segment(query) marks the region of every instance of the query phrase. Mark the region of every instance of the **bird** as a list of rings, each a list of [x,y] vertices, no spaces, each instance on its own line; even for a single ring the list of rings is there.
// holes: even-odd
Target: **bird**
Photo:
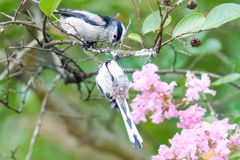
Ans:
[[[107,16],[95,14],[87,11],[82,10],[68,9],[57,9],[52,13],[57,14],[61,15],[60,19],[60,23],[62,28],[69,33],[78,36],[79,33],[81,37],[87,44],[92,44],[98,42],[110,42],[111,46],[115,47],[116,45],[121,43],[123,40],[123,36],[125,33],[125,28],[123,24],[118,20]],[[41,1],[39,0],[33,0],[33,1],[38,3]]]
[[[112,59],[107,59],[104,63],[99,65],[97,72],[96,79],[96,84],[98,89],[101,93],[110,102],[110,106],[112,109],[114,108],[121,113],[124,122],[128,135],[130,141],[133,147],[134,147],[138,150],[142,150],[142,144],[143,140],[138,131],[132,119],[128,105],[126,100],[128,99],[129,81],[125,71],[122,67],[119,61],[119,57],[118,56]]]

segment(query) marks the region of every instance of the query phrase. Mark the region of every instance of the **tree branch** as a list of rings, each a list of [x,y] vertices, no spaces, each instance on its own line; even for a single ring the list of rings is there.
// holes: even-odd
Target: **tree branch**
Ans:
[[[141,37],[141,45],[143,49],[144,47],[145,49],[143,36],[141,23],[140,19],[140,15],[139,10],[136,5],[134,0],[132,0],[134,7],[135,7],[138,18],[137,18],[139,25],[140,30],[139,30]]]

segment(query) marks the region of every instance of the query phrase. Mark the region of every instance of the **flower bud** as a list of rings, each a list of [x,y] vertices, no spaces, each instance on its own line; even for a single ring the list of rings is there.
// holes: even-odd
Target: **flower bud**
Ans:
[[[197,38],[193,37],[190,41],[190,42],[192,46],[193,47],[197,47],[201,45],[201,41]]]
[[[197,7],[197,3],[196,0],[189,0],[188,5],[187,3],[187,8],[191,9],[195,9]]]

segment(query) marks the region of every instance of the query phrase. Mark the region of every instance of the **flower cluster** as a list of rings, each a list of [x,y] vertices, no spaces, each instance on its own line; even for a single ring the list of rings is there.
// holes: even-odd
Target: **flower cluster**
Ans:
[[[145,116],[145,114],[150,113],[148,112],[153,112],[153,115],[149,117],[151,118],[153,123],[159,123],[163,122],[163,119],[166,118],[177,117],[177,111],[175,105],[172,105],[171,100],[171,94],[174,88],[177,84],[173,80],[169,85],[165,82],[161,82],[160,77],[155,73],[158,69],[157,65],[152,64],[148,64],[144,66],[143,66],[141,71],[137,71],[133,73],[133,82],[129,86],[135,90],[144,92],[141,94],[143,95],[137,95],[130,105],[131,106],[133,110],[132,115],[133,121],[137,124],[141,121],[146,122],[147,120]]]
[[[203,117],[205,114],[206,110],[205,108],[201,108],[201,106],[198,107],[198,104],[196,104],[189,107],[189,108],[183,111],[179,111],[178,114],[180,122],[181,123],[177,123],[177,127],[185,129],[189,129],[194,128],[196,124],[200,123],[203,119]]]
[[[158,152],[159,154],[155,156],[152,156],[152,160],[176,159],[184,159],[182,158],[191,159],[197,159],[202,156],[206,156],[209,152],[213,151],[213,154],[207,159],[225,159],[231,153],[230,149],[232,149],[238,144],[240,144],[240,134],[239,129],[236,125],[232,125],[228,124],[228,118],[222,120],[216,121],[211,124],[207,122],[198,123],[194,128],[190,129],[183,129],[180,135],[177,133],[173,138],[169,140],[171,147],[167,147],[166,145],[160,145]],[[236,131],[228,140],[228,131],[236,128],[237,127]]]
[[[210,79],[206,73],[202,74],[201,76],[201,80],[195,77],[196,76],[192,77],[192,76],[189,70],[186,75],[187,79],[186,78],[185,86],[188,87],[188,88],[185,95],[187,97],[188,101],[193,101],[193,99],[198,100],[200,99],[199,92],[211,94],[211,95],[215,96],[216,92],[217,91],[211,90],[207,87],[209,87],[211,83]]]
[[[137,125],[140,121],[147,122],[145,115],[152,112],[150,119],[152,119],[152,123],[159,123],[163,122],[164,118],[170,119],[172,117],[179,117],[180,122],[177,123],[177,127],[182,128],[181,134],[176,134],[173,138],[169,140],[171,146],[169,147],[165,145],[160,145],[158,152],[159,154],[155,156],[152,156],[152,160],[179,159],[197,159],[201,157],[204,159],[215,160],[225,160],[227,156],[231,153],[231,150],[236,150],[236,148],[240,146],[240,129],[236,124],[232,125],[228,124],[228,119],[219,120],[212,123],[212,124],[202,121],[206,111],[206,109],[197,104],[190,106],[185,110],[178,111],[176,108],[181,105],[191,101],[200,99],[199,93],[211,94],[215,97],[216,91],[209,89],[211,82],[207,74],[202,74],[200,80],[187,71],[185,85],[188,88],[185,95],[187,97],[181,104],[175,105],[171,94],[175,86],[177,86],[176,82],[174,81],[169,84],[161,81],[159,76],[155,73],[159,68],[153,64],[148,64],[143,66],[141,71],[137,71],[133,73],[133,83],[130,83],[130,87],[137,91],[141,91],[143,93],[137,95],[130,105],[133,110],[131,114],[134,121]],[[228,131],[236,129],[235,130],[234,134],[229,136]]]

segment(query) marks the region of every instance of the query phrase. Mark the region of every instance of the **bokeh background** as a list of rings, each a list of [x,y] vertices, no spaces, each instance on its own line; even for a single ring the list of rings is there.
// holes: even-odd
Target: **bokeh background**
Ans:
[[[66,85],[60,80],[49,98],[46,109],[52,111],[48,112],[44,115],[40,132],[33,149],[32,160],[117,160],[150,159],[151,155],[156,155],[160,144],[164,144],[169,145],[168,139],[172,138],[176,132],[182,131],[176,127],[177,119],[166,120],[160,124],[153,124],[150,119],[145,123],[141,122],[137,127],[144,141],[142,151],[138,151],[131,146],[120,114],[115,110],[110,109],[108,101],[100,95],[96,87],[93,91],[92,97],[101,97],[95,100],[83,101],[80,97],[76,84],[70,84]],[[190,54],[190,56],[181,53],[177,53],[176,69],[185,69],[202,71],[214,73],[223,76],[233,72],[240,73],[240,18],[222,26],[218,29],[200,33],[193,35],[201,39],[202,45],[197,48],[192,48],[189,43],[190,39],[194,36],[182,39],[186,44],[185,49],[183,43],[176,40],[171,43],[178,50],[182,50]],[[13,157],[19,160],[25,159],[40,111],[41,104],[49,86],[52,82],[57,73],[49,69],[44,69],[42,74],[36,79],[34,84],[28,92],[23,112],[19,114],[12,111],[0,104],[0,159],[6,160],[11,158],[12,151],[17,150]],[[139,33],[139,27],[135,8],[130,0],[113,1],[105,0],[63,0],[58,8],[68,8],[84,10],[98,14],[114,17],[120,12],[119,20],[127,27],[130,18],[132,22],[127,34],[132,33]],[[229,117],[232,124],[236,117],[240,116],[240,90],[228,84],[212,87],[210,87],[218,92],[215,97],[209,96],[207,97],[220,119]],[[223,3],[235,3],[240,4],[239,0],[233,0],[203,1],[197,0],[198,5],[196,9],[190,10],[186,7],[187,1],[171,13],[172,21],[164,30],[171,33],[178,22],[184,17],[189,14],[198,12],[206,16],[216,6]],[[0,35],[0,61],[6,59],[4,48],[12,46],[19,46],[23,35],[24,37],[25,45],[33,39],[25,27],[16,25],[4,26],[6,33]],[[25,89],[30,75],[26,73],[10,79],[10,89],[15,91],[9,93],[10,106],[18,108],[22,99],[21,91]],[[176,81],[178,85],[174,90],[173,97],[178,104],[184,97],[186,90],[184,84],[186,75],[169,73],[160,75],[162,81],[169,82]],[[150,61],[159,66],[159,70],[172,68],[174,59],[174,51],[168,44],[161,49],[160,55]],[[35,57],[45,58],[47,53],[31,50],[27,52],[33,56],[26,55],[23,59],[28,63],[22,70],[27,71],[44,64],[39,62]],[[142,65],[149,62],[146,57],[131,57],[122,59],[121,64],[125,68],[141,69]],[[110,55],[100,54],[94,59],[77,63],[86,71],[96,71],[98,66],[96,62],[103,62],[106,58],[110,58]],[[13,16],[20,2],[19,0],[0,0],[0,11]],[[41,12],[37,4],[29,0],[22,8],[20,12],[30,11],[38,23],[41,23],[43,14]],[[67,50],[66,54],[75,60],[79,60],[87,58],[94,53],[86,53],[81,47],[75,46]],[[145,0],[141,0],[141,2],[135,1],[140,11],[141,23],[151,12]],[[55,40],[69,38],[50,26],[48,30],[53,36]],[[151,47],[156,33],[150,33],[143,36],[147,48]],[[126,38],[124,44],[132,47],[132,51],[141,49],[140,43],[134,41]],[[2,98],[6,93],[6,86],[7,80],[0,81],[0,97]],[[154,11],[159,10],[155,1],[149,0],[149,3]],[[128,102],[130,104],[132,100],[138,93],[130,89],[130,98]],[[87,97],[87,88],[81,83],[83,96]],[[6,67],[6,63],[0,63],[0,74]],[[59,116],[52,112],[60,112],[73,117]],[[0,22],[9,21],[5,16],[0,15]],[[164,33],[163,42],[171,38],[168,34]],[[207,108],[205,101],[200,101],[201,106]],[[132,80],[132,74],[128,73],[129,80]],[[8,49],[9,54],[15,50]],[[15,72],[22,69],[16,68]],[[24,19],[20,15],[18,19]],[[88,80],[94,80],[94,76]],[[205,116],[209,116],[209,110]],[[239,80],[234,83],[240,84]]]

